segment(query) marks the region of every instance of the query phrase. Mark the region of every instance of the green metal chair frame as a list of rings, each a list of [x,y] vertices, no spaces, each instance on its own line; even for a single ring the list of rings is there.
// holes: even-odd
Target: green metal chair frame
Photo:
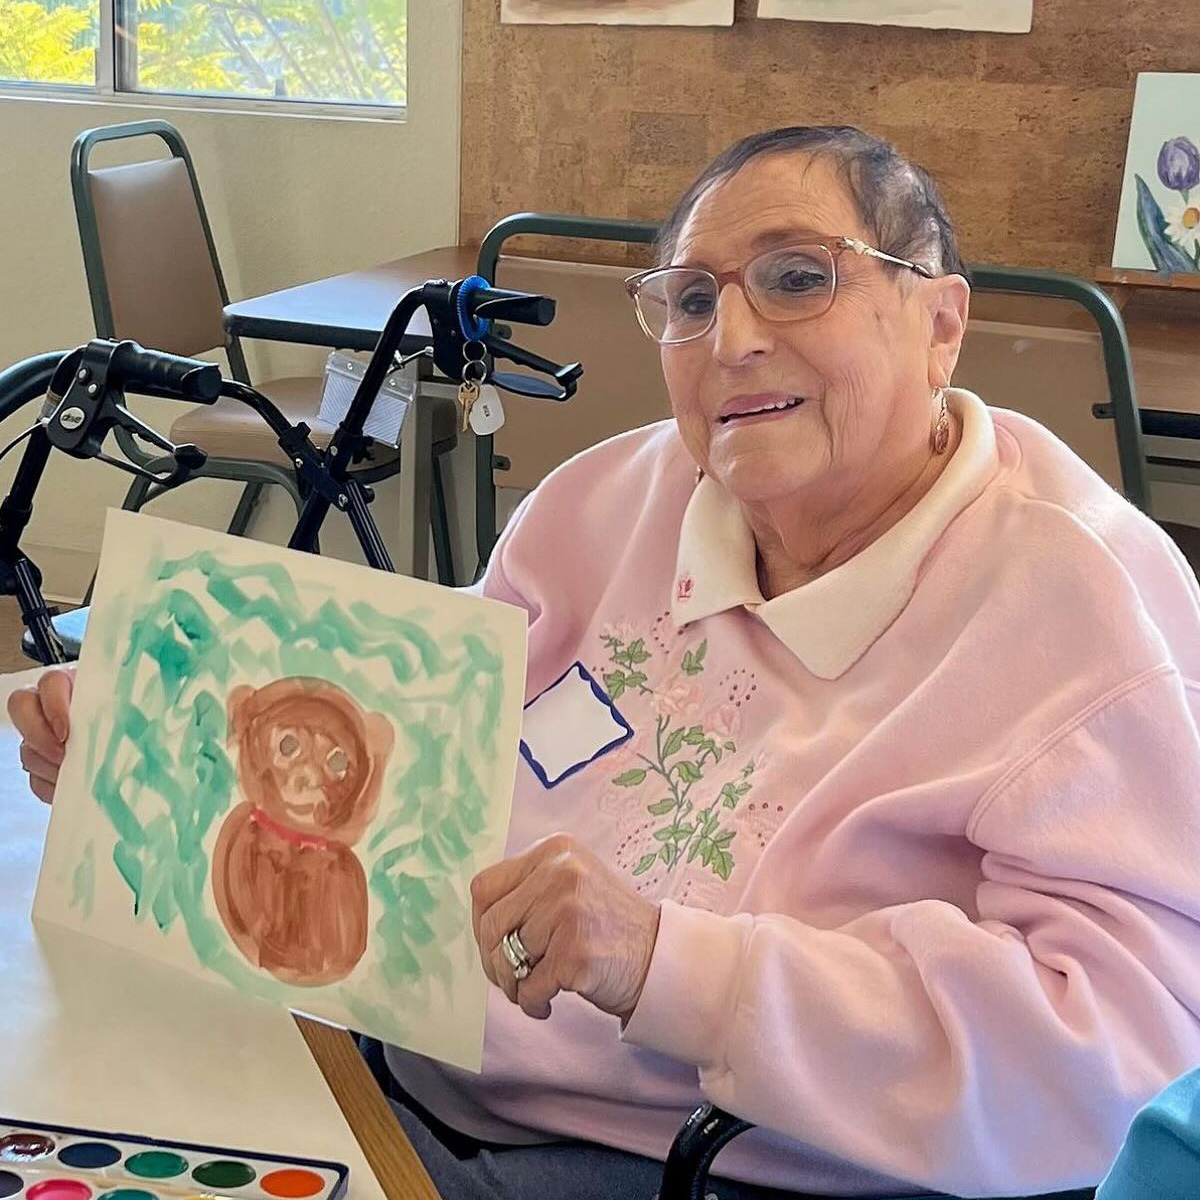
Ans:
[[[973,291],[1024,295],[1065,300],[1081,305],[1096,323],[1101,338],[1110,402],[1092,408],[1097,417],[1114,419],[1123,491],[1128,500],[1148,515],[1152,508],[1128,336],[1119,311],[1106,293],[1094,283],[1060,272],[999,266],[973,266],[968,272]],[[494,225],[481,242],[477,266],[478,274],[494,284],[503,244],[518,234],[643,244],[654,243],[660,227],[655,223],[553,214],[521,213],[504,218]],[[494,472],[507,464],[495,455],[492,436],[475,438],[476,541],[481,575],[496,542],[496,496]]]

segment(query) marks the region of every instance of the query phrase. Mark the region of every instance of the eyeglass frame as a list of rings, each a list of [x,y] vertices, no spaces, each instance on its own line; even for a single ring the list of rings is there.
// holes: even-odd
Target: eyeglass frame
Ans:
[[[833,249],[823,241],[789,243],[756,255],[740,268],[718,274],[703,268],[670,264],[654,267],[627,277],[624,281],[625,290],[633,302],[638,321],[644,333],[657,344],[667,346],[682,345],[706,336],[716,326],[717,308],[713,308],[709,322],[701,332],[677,339],[663,340],[654,336],[643,317],[638,297],[642,284],[652,276],[671,270],[689,270],[709,277],[715,283],[718,298],[728,283],[736,283],[758,315],[772,323],[805,322],[818,319],[830,311],[836,298],[838,281],[838,262],[842,254],[848,251],[859,256],[873,258],[906,268],[927,279],[935,279],[934,273],[922,265],[887,253],[859,239],[848,236],[833,238]],[[751,266],[767,255],[791,250],[818,247],[829,255],[833,267],[829,304],[820,312],[808,317],[771,317],[761,312],[745,284],[745,277]]]

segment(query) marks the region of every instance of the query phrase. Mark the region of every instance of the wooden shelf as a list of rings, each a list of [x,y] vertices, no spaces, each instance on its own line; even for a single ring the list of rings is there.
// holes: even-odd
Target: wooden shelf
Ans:
[[[1200,291],[1200,272],[1190,273],[1169,274],[1153,271],[1104,267],[1097,267],[1094,274],[1097,283],[1126,287],[1138,287],[1184,291]]]

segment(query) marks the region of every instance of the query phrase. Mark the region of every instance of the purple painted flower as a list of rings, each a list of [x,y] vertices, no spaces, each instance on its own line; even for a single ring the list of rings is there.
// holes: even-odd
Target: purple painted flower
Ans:
[[[1164,143],[1159,154],[1157,166],[1159,178],[1165,186],[1177,191],[1186,191],[1200,184],[1200,151],[1192,140],[1186,137],[1176,137]]]

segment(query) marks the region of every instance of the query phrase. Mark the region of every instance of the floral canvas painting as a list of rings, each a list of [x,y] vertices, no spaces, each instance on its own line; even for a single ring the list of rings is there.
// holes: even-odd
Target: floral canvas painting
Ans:
[[[1124,184],[1112,265],[1117,268],[1158,270],[1168,273],[1200,273],[1200,74],[1146,73],[1139,76],[1126,161]]]
[[[478,1071],[487,988],[472,935],[469,884],[475,872],[504,856],[524,690],[525,613],[504,604],[404,577],[128,512],[111,513],[71,709],[72,733],[50,824],[34,910],[36,919],[148,956],[181,971]]]

